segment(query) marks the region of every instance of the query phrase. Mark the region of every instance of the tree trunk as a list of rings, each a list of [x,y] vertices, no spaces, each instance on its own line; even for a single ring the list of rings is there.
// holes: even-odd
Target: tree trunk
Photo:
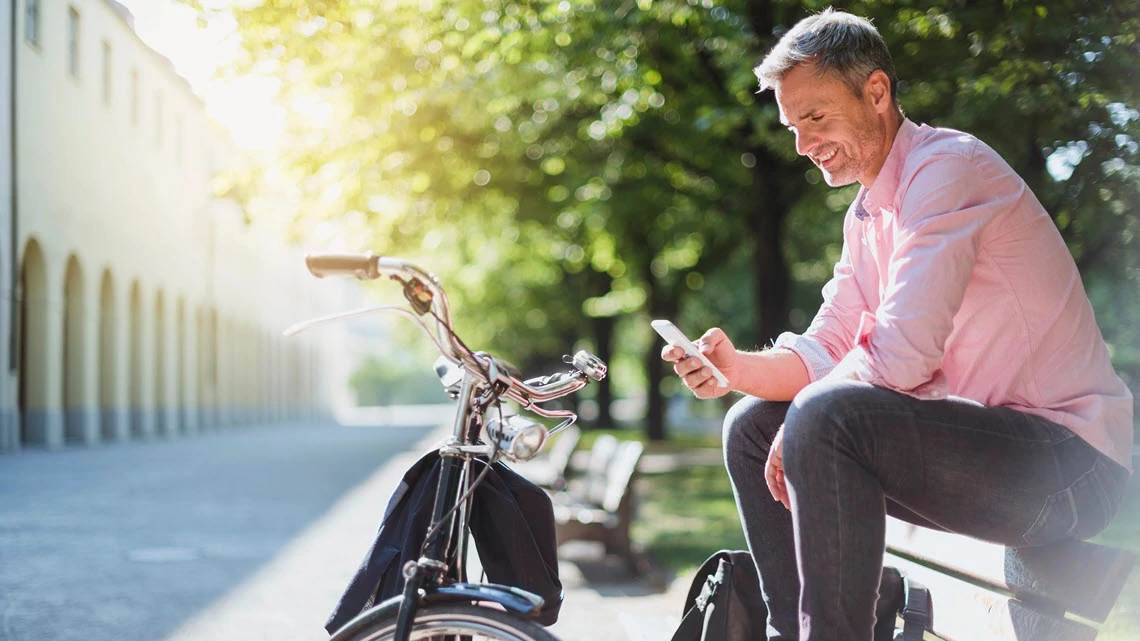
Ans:
[[[665,407],[664,398],[661,392],[661,383],[664,373],[664,362],[660,356],[661,345],[656,340],[647,351],[645,361],[647,380],[646,434],[648,441],[664,441],[668,437],[665,425]]]
[[[615,323],[615,317],[597,317],[592,319],[594,339],[596,344],[597,356],[610,366],[613,355],[613,348],[612,341]],[[611,412],[612,396],[611,376],[608,376],[598,383],[596,400],[598,407],[598,415],[594,422],[595,426],[604,429],[613,427],[613,421]]]
[[[645,366],[647,379],[646,400],[646,436],[649,441],[663,441],[667,439],[665,403],[661,390],[661,383],[666,372],[665,362],[660,357],[662,342],[654,339],[645,355]],[[679,307],[672,298],[664,300],[659,287],[650,284],[648,288],[647,308],[651,318],[673,319]],[[651,276],[646,282],[653,282]]]
[[[772,209],[764,216],[756,216],[751,228],[756,249],[752,257],[754,273],[754,303],[756,307],[757,329],[757,343],[766,344],[788,329],[788,316],[790,309],[790,271],[783,251],[782,228],[786,213]]]

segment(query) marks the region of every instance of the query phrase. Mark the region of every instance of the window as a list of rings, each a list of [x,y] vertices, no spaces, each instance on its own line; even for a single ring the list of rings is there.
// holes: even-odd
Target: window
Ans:
[[[38,45],[40,41],[40,9],[39,0],[25,0],[25,40],[32,45]]]
[[[156,145],[161,146],[163,135],[163,97],[161,91],[155,91],[155,133]]]
[[[183,119],[181,115],[177,115],[175,121],[174,140],[176,163],[181,167],[183,163]]]
[[[102,96],[104,104],[110,106],[112,99],[112,49],[110,43],[104,40],[102,44],[103,58]]]
[[[130,112],[131,124],[137,126],[139,122],[139,112],[140,86],[139,73],[137,69],[132,69],[130,75]]]
[[[69,7],[68,14],[68,71],[73,77],[78,78],[80,69],[79,68],[80,59],[79,44],[79,21],[80,17],[78,11],[73,7]]]

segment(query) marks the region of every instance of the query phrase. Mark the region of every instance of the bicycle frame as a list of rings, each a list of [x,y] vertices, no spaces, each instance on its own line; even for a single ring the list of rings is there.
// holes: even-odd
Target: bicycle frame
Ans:
[[[458,403],[449,442],[440,449],[440,471],[428,532],[418,561],[409,561],[402,570],[405,580],[404,592],[360,614],[335,633],[330,641],[349,638],[362,627],[397,613],[394,641],[407,641],[421,600],[426,604],[451,601],[495,602],[510,612],[522,615],[536,614],[544,605],[543,598],[515,587],[459,582],[444,586],[448,570],[454,569],[458,577],[464,577],[472,490],[482,477],[474,478],[472,460],[486,455],[488,469],[504,451],[514,460],[533,457],[548,434],[554,434],[577,421],[573,411],[546,409],[540,404],[564,396],[606,376],[606,364],[585,350],[564,358],[576,371],[523,381],[508,373],[501,362],[482,352],[472,352],[452,330],[447,297],[435,276],[404,260],[367,254],[308,254],[305,262],[314,276],[350,276],[369,280],[386,276],[401,283],[411,310],[389,306],[378,306],[337,314],[294,325],[285,332],[286,337],[324,323],[381,311],[393,311],[409,318],[427,333],[446,360],[462,368],[463,376],[457,396]],[[517,402],[524,410],[562,421],[550,431],[536,424],[487,423],[488,445],[475,443],[483,429],[485,411],[500,404],[503,397]],[[436,321],[434,330],[423,321],[430,317]]]
[[[420,559],[404,568],[405,588],[400,600],[394,641],[407,641],[421,598],[427,601],[439,600],[438,592],[450,600],[479,601],[493,601],[522,615],[539,610],[544,602],[539,596],[514,588],[479,584],[457,583],[449,588],[443,587],[443,580],[448,570],[448,560],[454,560],[457,575],[462,577],[466,560],[471,495],[467,494],[473,483],[471,462],[479,451],[470,440],[478,434],[482,425],[483,412],[489,408],[476,398],[481,386],[473,375],[465,373],[461,389],[450,442],[441,449],[441,465],[427,541]]]

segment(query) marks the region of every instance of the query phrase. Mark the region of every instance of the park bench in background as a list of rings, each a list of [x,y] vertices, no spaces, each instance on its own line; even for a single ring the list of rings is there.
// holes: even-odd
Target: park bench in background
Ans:
[[[933,603],[933,631],[941,638],[957,641],[1091,641],[1098,634],[1094,625],[1104,622],[1115,603],[1133,566],[1133,553],[1080,541],[1033,548],[1012,549],[949,533],[934,531],[888,518],[886,562],[929,588]],[[1088,623],[1065,617],[1067,613],[1085,619]]]
[[[572,482],[566,490],[553,494],[558,543],[574,540],[600,541],[607,552],[620,555],[633,564],[630,530],[634,511],[634,483],[638,464],[643,451],[642,443],[635,441],[619,441],[608,435],[600,435],[593,445],[584,475]]]

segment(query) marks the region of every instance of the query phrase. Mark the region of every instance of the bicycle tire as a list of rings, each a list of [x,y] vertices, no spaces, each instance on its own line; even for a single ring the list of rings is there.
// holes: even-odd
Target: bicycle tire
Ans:
[[[423,607],[417,611],[410,637],[411,641],[461,638],[482,641],[558,641],[558,639],[538,623],[504,611],[476,605],[462,604],[458,605],[440,605]],[[393,615],[369,627],[352,637],[350,641],[389,641],[394,635],[397,618]]]

